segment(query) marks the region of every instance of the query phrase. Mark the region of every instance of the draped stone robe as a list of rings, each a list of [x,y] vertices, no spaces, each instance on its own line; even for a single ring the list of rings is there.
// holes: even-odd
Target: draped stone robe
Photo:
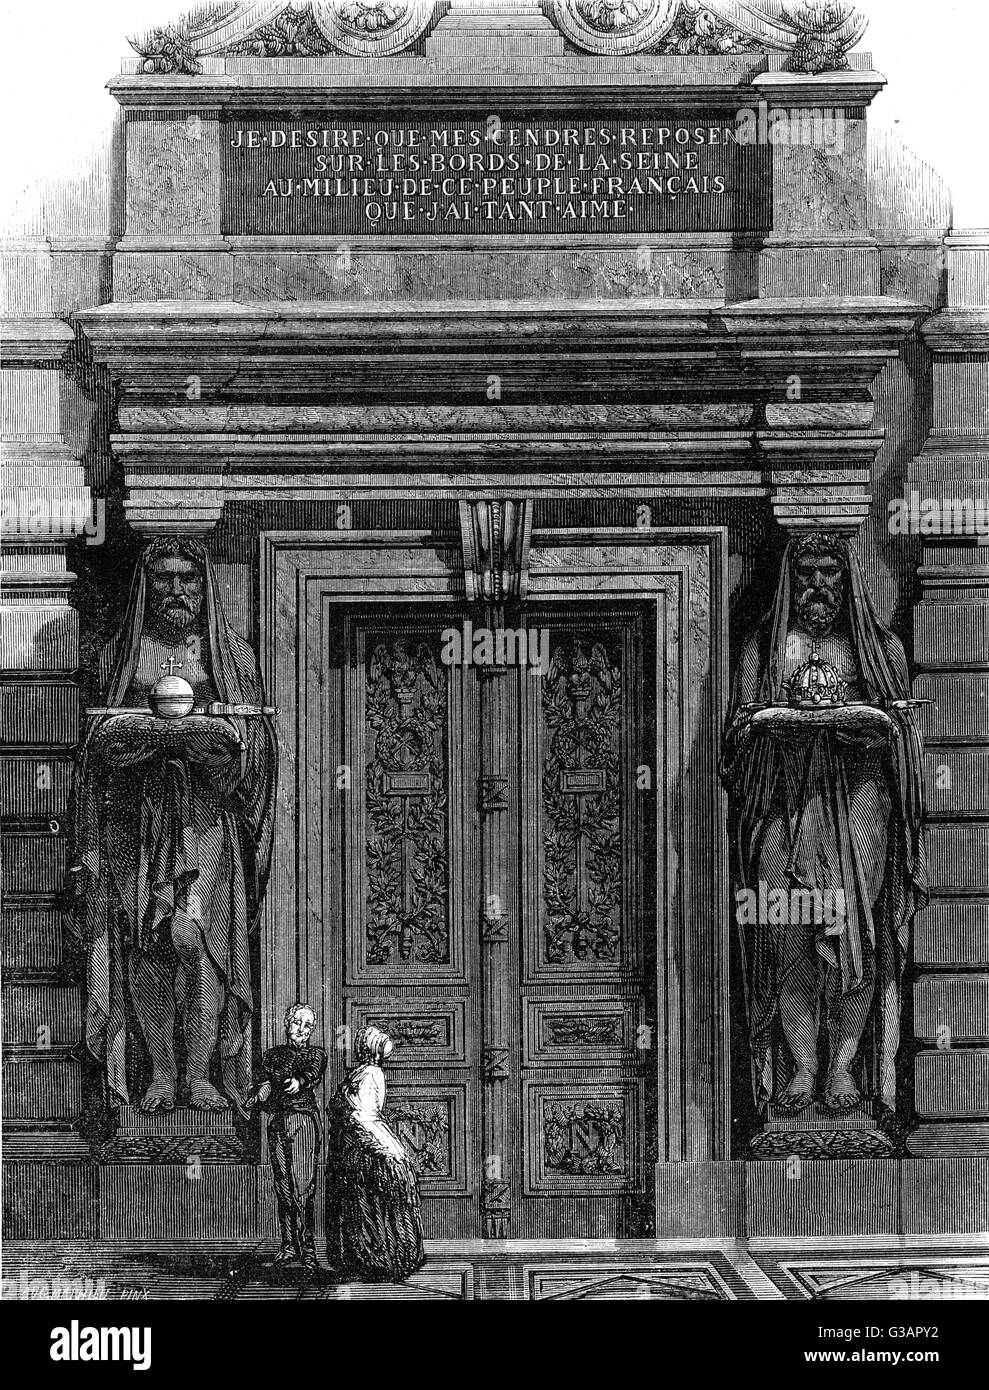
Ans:
[[[862,989],[866,973],[875,975],[875,991],[863,1049],[865,1092],[891,1111],[895,1109],[902,979],[913,915],[928,901],[921,744],[912,710],[888,710],[896,731],[886,746],[871,748],[845,740],[840,732],[828,727],[797,744],[759,735],[742,745],[736,717],[744,704],[780,700],[796,665],[792,639],[790,545],[783,561],[782,576],[774,607],[744,647],[737,672],[723,748],[722,776],[729,794],[729,825],[735,885],[758,895],[760,885],[789,894],[795,886],[844,896],[845,921],[836,925],[823,920],[808,932],[799,926],[775,927],[763,923],[740,928],[755,1101],[761,1111],[792,1068],[783,1047],[779,1018],[781,985],[798,952],[813,948],[835,995]],[[882,705],[909,697],[909,679],[902,644],[877,619],[854,552],[849,547],[847,592],[835,631],[851,686],[849,698]]]
[[[181,756],[110,768],[99,753],[98,729],[124,721],[94,720],[79,758],[74,789],[76,850],[75,867],[84,877],[83,935],[87,961],[86,1044],[105,1071],[111,1103],[128,1102],[127,953],[136,949],[169,953],[171,917],[178,911],[198,922],[205,948],[222,985],[218,1038],[221,1085],[237,1111],[250,1085],[253,997],[248,940],[258,921],[270,863],[277,756],[269,718],[231,718],[243,747],[238,757],[209,769]],[[208,555],[200,546],[205,612],[200,661],[188,663],[198,702],[265,703],[260,673],[253,650],[224,620]],[[100,668],[101,703],[108,707],[147,706],[147,691],[159,674],[160,640],[144,630],[145,576],[143,560],[138,566],[123,627],[102,653]]]

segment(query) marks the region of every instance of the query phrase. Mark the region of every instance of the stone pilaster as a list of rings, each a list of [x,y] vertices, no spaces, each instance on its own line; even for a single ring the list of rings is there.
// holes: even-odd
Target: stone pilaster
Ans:
[[[124,299],[223,298],[234,294],[228,242],[221,235],[222,183],[221,125],[219,108],[206,106],[178,111],[161,111],[138,106],[126,112],[127,183],[126,234],[114,259],[115,297]]]
[[[511,1012],[518,999],[517,967],[510,947],[509,921],[519,910],[511,827],[517,824],[518,780],[509,776],[512,749],[517,745],[518,733],[505,688],[511,673],[504,667],[485,668],[480,688],[481,704],[482,751],[478,805],[481,818],[481,852],[484,900],[480,921],[482,984],[484,994],[483,1111],[484,1170],[481,1186],[485,1236],[502,1240],[509,1236],[513,1189],[518,1183],[510,1094],[517,1084],[520,1059],[512,1054]]]
[[[880,294],[880,258],[877,242],[869,227],[867,188],[868,171],[866,108],[886,82],[878,72],[851,70],[817,74],[768,71],[752,79],[760,101],[754,112],[756,137],[771,143],[773,172],[773,229],[761,248],[759,272],[760,296],[773,298],[816,298]]]
[[[948,306],[927,321],[921,333],[933,359],[933,428],[921,454],[913,461],[907,487],[905,521],[924,538],[921,597],[914,615],[916,695],[935,701],[922,717],[927,750],[932,895],[929,909],[918,918],[914,942],[914,1032],[918,1048],[914,1063],[915,1107],[921,1123],[909,1143],[914,1154],[926,1157],[989,1155],[989,679],[989,420],[989,232],[951,233],[946,240]]]
[[[3,553],[0,557],[0,689],[4,714],[0,723],[0,812],[3,822],[6,891],[2,914],[5,993],[4,1062],[4,1148],[14,1206],[33,1204],[38,1168],[22,1159],[80,1160],[88,1153],[75,1127],[81,1108],[81,1077],[77,1054],[82,1016],[80,983],[61,900],[68,847],[67,814],[74,746],[78,738],[79,620],[69,597],[75,576],[67,570],[66,546],[83,535],[99,540],[82,466],[72,444],[73,418],[78,412],[77,389],[62,368],[75,340],[71,329],[58,319],[46,318],[5,323],[2,528]],[[65,1173],[48,1181],[49,1198],[76,1179]],[[83,1234],[70,1217],[66,1218],[73,1234]]]
[[[519,789],[514,752],[519,740],[518,715],[505,689],[513,674],[506,665],[495,665],[480,670],[481,754],[478,808],[480,815],[483,904],[480,916],[481,975],[484,998],[483,1091],[482,1095],[484,1169],[480,1182],[485,1236],[503,1240],[511,1234],[512,1207],[517,1204],[521,1161],[511,1123],[521,1060],[513,1051],[512,1013],[519,995],[518,964],[511,949],[511,923],[521,910],[514,829],[519,823]],[[501,499],[459,504],[466,594],[473,604],[481,605],[488,626],[504,625],[504,606],[525,598],[532,503]]]
[[[563,36],[551,22],[538,0],[503,0],[499,3],[483,0],[452,0],[427,41],[427,52],[433,60],[472,62],[480,38],[484,41],[488,57],[508,62],[525,63],[540,59],[562,58],[566,52]]]

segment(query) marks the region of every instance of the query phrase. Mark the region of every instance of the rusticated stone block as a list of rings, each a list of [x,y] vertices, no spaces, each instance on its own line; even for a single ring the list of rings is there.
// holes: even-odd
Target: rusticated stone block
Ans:
[[[15,1044],[43,1051],[49,1047],[75,1044],[81,1036],[82,1007],[79,987],[71,985],[33,984],[10,984],[6,987],[3,1030],[5,1044]]]
[[[3,1165],[3,1203],[5,1236],[7,1240],[94,1240],[98,1238],[98,1198],[99,1170],[91,1163],[15,1162],[6,1156]],[[52,1297],[59,1282],[79,1292],[100,1284],[89,1277],[88,1266],[77,1273],[68,1268],[63,1254],[50,1275],[37,1270],[21,1277],[11,1273],[14,1298],[20,1297],[18,1290],[24,1284],[26,1297]]]
[[[922,1118],[989,1117],[989,1050],[952,1048],[920,1053],[915,1059],[915,1109]]]
[[[934,700],[934,705],[920,708],[917,719],[924,737],[928,742],[946,738],[963,739],[970,734],[972,744],[989,739],[989,674],[960,672],[956,673],[941,673],[925,672],[916,678],[913,688],[915,698]]]
[[[62,837],[49,833],[7,832],[4,837],[5,889],[8,894],[54,894],[60,892],[64,884],[66,864],[66,842]]]
[[[759,1161],[746,1164],[746,1208],[748,1236],[783,1237],[861,1235],[871,1233],[896,1233],[899,1228],[899,1204],[898,1163],[893,1160],[861,1160],[845,1163],[822,1160]]]
[[[954,812],[989,812],[989,751],[958,751],[946,748],[927,753],[925,760],[928,808],[931,814],[944,814]]]
[[[0,684],[0,744],[27,746],[35,744],[58,748],[73,747],[79,739],[79,692],[75,684],[59,683],[32,684],[8,682]]]
[[[915,659],[926,667],[961,667],[989,664],[989,604],[954,603],[950,604],[922,602],[914,611]],[[982,726],[972,731],[984,733],[984,717]],[[979,711],[974,711],[973,718],[977,720]]]
[[[933,892],[956,891],[989,894],[989,826],[972,823],[942,824],[929,825],[930,883]]]
[[[262,1170],[253,1165],[203,1164],[188,1169],[185,1165],[157,1164],[151,1165],[125,1164],[100,1166],[100,1236],[106,1240],[166,1241],[245,1240],[255,1241],[275,1236],[274,1204],[263,1201]]]
[[[81,1084],[79,1064],[73,1058],[39,1051],[31,1053],[10,1053],[5,1057],[3,1091],[5,1120],[27,1119],[71,1121],[77,1117],[81,1108]]]
[[[742,1234],[745,1229],[745,1163],[735,1162],[699,1162],[661,1163],[656,1165],[656,1233],[658,1238],[709,1237],[728,1237]]]
[[[1,914],[3,949],[3,967],[5,971],[57,971],[62,962],[62,925],[59,913],[51,909],[8,908]]]
[[[79,614],[67,605],[25,606],[9,604],[0,608],[0,669],[8,671],[70,672],[77,668],[79,660]]]
[[[989,975],[952,974],[941,976],[924,976],[914,984],[914,1035],[920,1041],[935,1043],[940,1037],[959,1043],[989,1039]]]
[[[930,1234],[982,1233],[989,1229],[989,1159],[965,1157],[904,1160],[902,1164],[902,1230],[905,1235]]]
[[[67,760],[54,757],[0,757],[0,815],[13,818],[29,819],[61,817],[66,811],[72,779],[72,764]]]
[[[914,962],[919,966],[989,967],[989,902],[960,899],[934,899],[915,919],[913,941]]]
[[[955,357],[935,360],[933,365],[934,393],[933,430],[940,435],[985,433],[986,423],[984,408],[989,390],[989,338],[989,333],[984,335],[983,349],[988,355],[981,359],[966,360]]]

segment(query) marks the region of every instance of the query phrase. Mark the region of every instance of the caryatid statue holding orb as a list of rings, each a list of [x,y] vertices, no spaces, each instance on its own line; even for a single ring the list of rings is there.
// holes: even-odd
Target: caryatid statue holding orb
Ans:
[[[253,1003],[249,940],[258,920],[270,864],[276,763],[274,734],[255,652],[225,619],[208,553],[199,541],[171,537],[151,541],[138,562],[122,627],[100,655],[101,705],[91,715],[76,777],[76,891],[81,902],[87,958],[86,1044],[105,1072],[111,1103],[129,1103],[135,1084],[144,1111],[171,1110],[179,1102],[201,1110],[233,1109],[240,1115],[250,1086]],[[180,1087],[179,1058],[184,1057],[184,1087]]]

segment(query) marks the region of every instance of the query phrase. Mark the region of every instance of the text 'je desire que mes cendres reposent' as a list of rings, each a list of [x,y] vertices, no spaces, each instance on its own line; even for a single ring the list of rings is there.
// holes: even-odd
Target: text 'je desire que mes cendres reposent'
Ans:
[[[248,234],[281,231],[533,231],[613,229],[630,231],[701,230],[760,225],[764,186],[759,149],[748,148],[736,124],[707,122],[557,124],[550,122],[512,123],[493,116],[453,125],[386,125],[370,121],[323,127],[300,127],[272,121],[229,126],[227,148],[229,230]],[[731,205],[730,221],[712,206],[721,201]]]

